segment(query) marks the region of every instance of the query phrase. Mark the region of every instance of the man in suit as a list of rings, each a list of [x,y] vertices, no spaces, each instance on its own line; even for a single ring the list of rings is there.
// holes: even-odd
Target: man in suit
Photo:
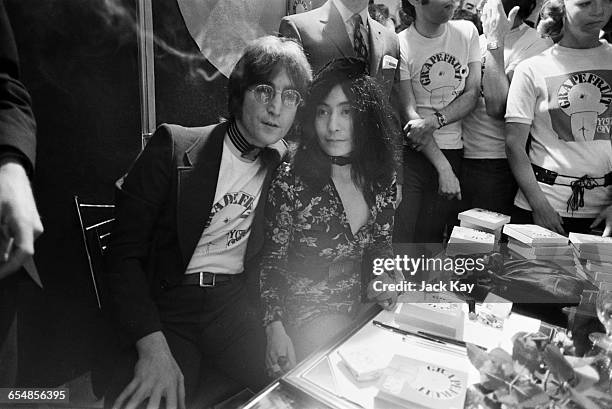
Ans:
[[[201,128],[186,128],[175,125],[160,126],[129,172],[118,184],[115,228],[109,250],[109,274],[111,301],[116,311],[119,323],[137,354],[135,363],[123,360],[106,400],[116,407],[134,408],[148,398],[148,407],[157,407],[164,398],[167,407],[183,407],[192,401],[197,390],[201,367],[212,367],[245,386],[263,387],[263,327],[247,298],[247,283],[255,283],[259,278],[245,272],[246,267],[252,267],[263,240],[263,207],[273,170],[286,150],[283,138],[291,126],[311,77],[311,69],[300,46],[285,39],[270,36],[258,39],[249,45],[230,76],[228,85],[230,121]]]
[[[358,57],[367,61],[370,75],[378,80],[394,109],[394,114],[399,131],[401,122],[398,94],[400,53],[399,43],[396,34],[371,18],[368,12],[368,0],[329,0],[320,7],[304,13],[287,16],[281,20],[279,31],[281,36],[294,39],[301,43],[315,73],[332,59],[340,57]],[[402,162],[402,133],[397,131],[394,142],[396,166],[398,178],[398,200],[401,200],[401,186],[403,181]]]
[[[0,387],[14,386],[16,374],[17,358],[16,312],[18,296],[18,283],[23,280],[28,280],[20,268],[34,252],[34,241],[43,230],[32,192],[29,179],[33,174],[36,145],[36,125],[31,107],[30,96],[19,80],[19,69],[17,52],[10,24],[2,1],[0,1],[0,221],[2,232],[0,232],[0,369]],[[38,275],[32,262],[27,264],[27,272],[40,284]]]

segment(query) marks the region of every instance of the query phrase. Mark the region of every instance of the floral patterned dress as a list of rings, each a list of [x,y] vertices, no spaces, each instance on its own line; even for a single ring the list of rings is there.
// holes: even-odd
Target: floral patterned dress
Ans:
[[[266,203],[266,234],[261,267],[260,285],[264,311],[264,325],[275,320],[281,312],[284,322],[299,327],[322,315],[334,313],[351,314],[360,301],[361,291],[361,262],[366,252],[369,257],[394,257],[391,243],[396,190],[395,182],[383,191],[377,193],[375,203],[370,207],[368,221],[353,235],[339,195],[331,179],[320,190],[314,191],[298,176],[294,174],[291,164],[281,163],[271,184]],[[368,283],[373,276],[366,279]]]

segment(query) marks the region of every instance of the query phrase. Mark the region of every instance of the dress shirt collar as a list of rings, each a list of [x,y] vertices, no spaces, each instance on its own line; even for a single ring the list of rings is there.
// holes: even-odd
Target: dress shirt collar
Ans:
[[[353,23],[352,18],[355,13],[351,12],[340,0],[332,0],[334,4],[338,10],[344,22],[347,27],[351,27],[350,31],[347,30],[350,38],[352,38],[353,27]],[[361,16],[363,25],[364,28],[368,29],[368,6],[364,7],[358,14]]]

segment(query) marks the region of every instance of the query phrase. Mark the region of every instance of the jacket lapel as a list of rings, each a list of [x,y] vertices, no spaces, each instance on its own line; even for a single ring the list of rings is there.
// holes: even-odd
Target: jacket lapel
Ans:
[[[323,7],[329,7],[328,17],[327,21],[323,19],[320,21],[325,24],[322,31],[322,35],[324,42],[333,43],[343,57],[350,57],[355,55],[355,53],[347,33],[345,25],[340,13],[331,0],[329,0]]]
[[[227,129],[227,123],[222,123],[212,129],[209,135],[205,134],[186,150],[183,160],[183,166],[179,166],[178,171],[177,204],[177,228],[178,240],[185,267],[187,266],[190,260],[207,222],[214,200],[221,161],[224,137]]]
[[[384,39],[380,30],[377,24],[374,24],[374,20],[368,16],[369,32],[369,61],[370,74],[372,77],[376,77],[380,68],[381,63],[384,44]]]

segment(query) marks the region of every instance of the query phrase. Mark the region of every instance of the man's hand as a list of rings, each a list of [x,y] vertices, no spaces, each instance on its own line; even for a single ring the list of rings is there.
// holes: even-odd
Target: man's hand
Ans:
[[[292,341],[286,333],[283,325],[281,321],[274,321],[266,326],[266,331],[267,341],[265,361],[266,368],[271,377],[274,378],[296,366],[296,358]]]
[[[563,222],[562,218],[552,207],[545,198],[543,201],[539,203],[532,207],[533,219],[534,223],[548,229],[563,235],[567,234],[566,233],[563,227]]]
[[[147,409],[154,409],[160,407],[161,399],[165,398],[165,409],[185,409],[185,392],[183,375],[170,350],[163,334],[159,331],[150,334],[137,341],[136,345],[139,357],[134,369],[134,378],[121,393],[113,405],[113,409],[134,409],[148,398]]]
[[[608,237],[612,236],[612,204],[601,211],[600,213],[591,225],[590,228],[594,228],[600,224],[600,223],[605,222],[605,227],[602,236],[604,237]]]
[[[420,151],[433,137],[433,133],[438,127],[437,119],[432,115],[425,118],[414,119],[409,121],[404,127],[404,131],[409,145],[415,150]]]
[[[488,42],[497,42],[503,49],[504,40],[507,33],[511,30],[514,23],[514,20],[520,8],[519,6],[515,6],[509,13],[507,17],[501,0],[488,0],[484,5],[481,17],[483,32]]]
[[[449,200],[456,198],[461,200],[461,193],[460,182],[451,168],[439,172],[438,177],[438,194]]]
[[[8,159],[0,165],[0,225],[5,226],[5,242],[0,245],[0,280],[18,270],[28,257],[34,255],[34,241],[44,230],[37,210],[29,180],[25,170],[19,162],[13,159]]]

